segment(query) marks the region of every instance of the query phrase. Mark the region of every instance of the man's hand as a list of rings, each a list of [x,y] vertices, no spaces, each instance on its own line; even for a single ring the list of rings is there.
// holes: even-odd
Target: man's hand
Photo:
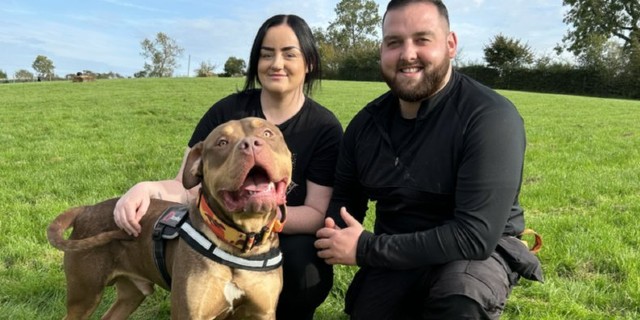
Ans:
[[[323,259],[328,264],[356,265],[356,252],[358,239],[364,229],[360,223],[347,212],[346,208],[342,207],[340,213],[347,226],[346,228],[340,229],[332,218],[325,218],[325,226],[316,232],[317,239],[314,246],[318,249],[318,256]]]

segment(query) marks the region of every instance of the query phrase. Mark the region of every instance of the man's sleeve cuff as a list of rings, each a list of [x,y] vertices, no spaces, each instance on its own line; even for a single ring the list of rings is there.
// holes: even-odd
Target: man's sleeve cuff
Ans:
[[[368,231],[364,230],[363,231],[358,239],[356,251],[356,264],[361,267],[366,266],[366,258],[369,246],[370,241],[374,236],[374,234]]]

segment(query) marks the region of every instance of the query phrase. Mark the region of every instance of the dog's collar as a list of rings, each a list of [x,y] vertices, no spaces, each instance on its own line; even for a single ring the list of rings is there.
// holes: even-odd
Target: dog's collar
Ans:
[[[247,252],[253,248],[260,245],[271,236],[272,232],[278,233],[282,231],[286,218],[286,208],[284,205],[280,206],[281,216],[280,221],[277,216],[266,226],[263,227],[259,233],[246,233],[236,228],[225,223],[217,217],[216,213],[209,206],[202,192],[201,191],[198,203],[199,211],[209,229],[221,240],[230,245],[240,249],[244,252]]]
[[[182,239],[192,248],[201,254],[219,263],[235,268],[257,271],[266,271],[273,270],[281,266],[283,255],[278,247],[271,248],[268,252],[247,257],[241,257],[233,255],[220,249],[203,234],[194,228],[188,221],[184,221],[180,226],[179,233]]]

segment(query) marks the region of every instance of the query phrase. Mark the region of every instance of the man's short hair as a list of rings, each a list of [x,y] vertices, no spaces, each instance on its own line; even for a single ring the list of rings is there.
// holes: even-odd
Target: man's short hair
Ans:
[[[391,0],[388,4],[384,15],[382,20],[383,24],[387,14],[389,11],[400,8],[413,3],[425,3],[432,4],[436,6],[440,15],[444,18],[449,26],[449,17],[448,10],[443,1],[439,0]]]

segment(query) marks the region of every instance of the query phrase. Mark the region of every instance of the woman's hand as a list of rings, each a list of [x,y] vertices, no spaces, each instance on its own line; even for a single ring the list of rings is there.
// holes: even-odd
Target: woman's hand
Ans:
[[[127,191],[117,202],[114,211],[114,219],[116,224],[122,229],[130,235],[137,237],[141,231],[141,227],[139,223],[142,217],[146,213],[150,203],[151,198],[149,190],[148,182],[140,182]]]

